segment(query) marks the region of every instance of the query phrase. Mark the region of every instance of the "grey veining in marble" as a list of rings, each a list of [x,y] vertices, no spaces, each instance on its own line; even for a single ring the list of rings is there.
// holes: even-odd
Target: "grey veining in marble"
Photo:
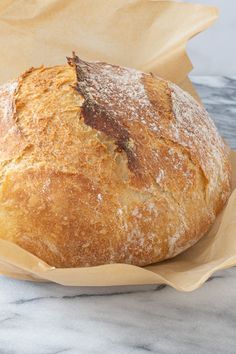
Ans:
[[[227,141],[231,147],[236,150],[236,77],[201,77],[193,77],[192,80],[196,87],[199,93],[206,108],[215,122],[221,134]]]
[[[0,354],[88,354],[132,354],[159,353],[188,354],[236,354],[236,267],[215,274],[203,287],[191,293],[180,293],[166,286],[125,287],[105,288],[82,288],[62,287],[56,284],[23,282],[0,277]],[[224,136],[230,143],[232,147],[236,148],[236,122],[235,118],[236,108],[235,98],[236,86],[236,80],[232,78],[213,78],[199,77],[193,79],[209,112]]]
[[[220,273],[214,278],[209,281],[200,289],[192,293],[180,293],[168,287],[149,287],[104,289],[78,288],[65,288],[52,284],[25,283],[1,278],[0,307],[0,353],[13,354],[18,353],[22,354],[91,353],[105,354],[140,353],[177,353],[181,354],[200,353],[235,353],[236,347],[235,329],[236,321],[236,314],[235,305],[236,299],[235,268]]]

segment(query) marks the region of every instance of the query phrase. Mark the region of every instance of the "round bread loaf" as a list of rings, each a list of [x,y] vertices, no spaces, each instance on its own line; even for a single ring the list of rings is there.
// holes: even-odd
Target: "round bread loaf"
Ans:
[[[227,149],[205,109],[188,94],[174,84],[152,75],[130,69],[99,62],[84,62],[75,55],[63,66],[32,68],[15,80],[0,87],[0,238],[13,242],[55,267],[81,267],[112,263],[128,263],[142,266],[170,258],[185,250],[198,241],[207,231],[224,205],[230,193],[230,163]]]

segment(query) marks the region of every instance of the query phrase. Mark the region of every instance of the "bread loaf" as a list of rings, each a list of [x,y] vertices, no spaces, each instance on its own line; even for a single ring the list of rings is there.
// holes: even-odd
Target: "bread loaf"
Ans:
[[[208,230],[229,197],[231,173],[228,151],[205,109],[188,94],[174,84],[152,75],[126,68],[99,62],[86,62],[73,55],[66,65],[50,67],[31,68],[17,79],[0,87],[0,238],[15,243],[53,266],[60,267],[81,267],[112,263],[128,263],[142,266],[173,257],[196,243]]]

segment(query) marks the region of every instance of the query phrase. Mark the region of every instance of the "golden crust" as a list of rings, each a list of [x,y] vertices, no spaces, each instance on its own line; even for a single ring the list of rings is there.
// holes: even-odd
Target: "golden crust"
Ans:
[[[148,74],[103,63],[86,63],[75,57],[69,60],[70,65],[47,68],[30,69],[16,81],[0,87],[0,171],[1,175],[0,204],[0,237],[16,243],[53,266],[64,267],[89,266],[117,262],[145,265],[172,257],[189,247],[202,237],[213,223],[216,215],[222,208],[230,193],[230,164],[227,150],[205,110],[190,97],[175,85]]]

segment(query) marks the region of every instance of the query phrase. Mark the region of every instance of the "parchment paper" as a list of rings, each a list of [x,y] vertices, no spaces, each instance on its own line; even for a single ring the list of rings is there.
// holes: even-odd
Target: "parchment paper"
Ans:
[[[70,0],[36,0],[32,2],[24,0],[0,0],[0,45],[2,49],[0,60],[0,83],[12,78],[32,66],[61,64],[65,62],[65,58],[74,50],[82,57],[89,60],[100,60],[154,72],[158,75],[173,81],[198,98],[187,74],[193,68],[185,50],[186,42],[193,36],[211,25],[217,17],[217,9],[210,7],[169,1],[141,0]],[[14,278],[38,281],[52,281],[63,285],[96,286],[166,283],[181,291],[190,291],[199,287],[216,270],[236,265],[236,153],[232,153],[234,180],[234,190],[222,215],[217,220],[210,232],[192,248],[171,260],[143,268],[124,264],[114,264],[88,268],[56,269],[19,247],[6,241],[0,240],[0,272]]]

